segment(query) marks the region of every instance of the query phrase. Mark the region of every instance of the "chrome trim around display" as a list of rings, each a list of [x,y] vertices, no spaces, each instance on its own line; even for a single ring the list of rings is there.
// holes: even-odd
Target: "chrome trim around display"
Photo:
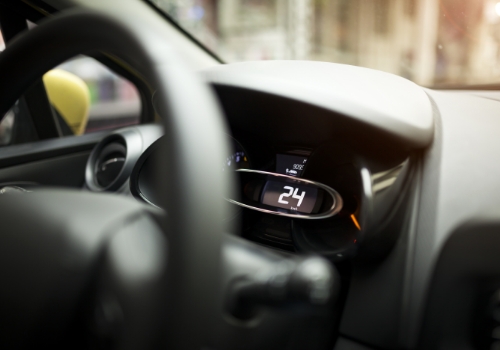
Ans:
[[[333,197],[333,202],[332,207],[326,212],[319,214],[295,214],[276,211],[257,207],[249,205],[230,199],[225,199],[231,203],[246,208],[269,214],[300,219],[312,219],[310,220],[325,219],[331,217],[339,213],[343,206],[343,200],[339,193],[330,187],[315,181],[282,174],[263,171],[247,169],[239,169],[235,172],[240,172],[253,173],[284,178],[295,181],[310,184],[322,189]]]

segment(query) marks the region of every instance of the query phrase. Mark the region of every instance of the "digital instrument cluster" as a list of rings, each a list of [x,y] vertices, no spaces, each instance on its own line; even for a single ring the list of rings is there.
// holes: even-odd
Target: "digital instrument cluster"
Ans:
[[[286,209],[292,212],[297,212],[311,214],[315,208],[318,197],[318,188],[308,185],[290,183],[283,181],[268,180],[264,186],[263,190],[262,199],[263,204],[280,208]]]
[[[276,157],[276,172],[282,174],[292,176],[301,177],[305,169],[307,162],[308,157],[294,155],[278,154]]]
[[[235,173],[239,184],[239,194],[233,198],[225,198],[241,209],[234,218],[241,226],[238,232],[246,238],[286,250],[292,251],[299,249],[335,256],[340,251],[346,253],[346,246],[351,247],[356,241],[357,233],[361,229],[356,220],[357,203],[350,188],[359,188],[357,183],[349,184],[349,179],[356,177],[341,166],[333,169],[325,168],[325,164],[333,163],[323,156],[317,157],[317,151],[267,147],[260,149],[252,149],[255,160],[251,157],[240,143],[234,139],[230,138],[233,149],[220,166],[222,171],[230,171]],[[161,161],[154,158],[161,157],[160,146],[163,138],[159,138],[143,153],[137,162],[130,177],[130,190],[135,197],[156,207],[161,207],[160,196],[161,183],[154,164]]]
[[[300,154],[287,154],[277,153],[273,172],[241,168],[236,170],[240,181],[242,192],[239,200],[230,199],[230,202],[239,206],[268,214],[304,219],[322,219],[330,217],[338,213],[342,208],[343,202],[341,196],[333,189],[323,184],[302,178],[308,162],[308,156]]]
[[[231,138],[234,152],[227,157],[224,165],[223,166],[223,171],[235,170],[245,168],[250,168],[250,164],[248,156],[246,152],[239,142]]]
[[[266,205],[286,209],[290,211],[310,214],[317,209],[317,202],[319,198],[318,193],[318,189],[314,186],[302,184],[293,184],[281,179],[279,180],[268,180],[263,188],[261,202]],[[295,177],[301,177],[304,172],[308,158],[304,156],[291,155],[285,154],[277,154],[276,159],[276,173],[282,174]]]
[[[350,172],[345,169],[345,164],[338,165],[320,152],[275,146],[267,148],[267,153],[261,151],[256,159],[257,167],[253,169],[245,168],[236,169],[240,192],[236,199],[228,199],[231,203],[242,208],[240,230],[242,236],[254,241],[288,251],[320,252],[336,259],[349,255],[356,250],[357,235],[361,231],[356,216],[357,202],[351,188],[358,188],[357,184],[351,184]]]

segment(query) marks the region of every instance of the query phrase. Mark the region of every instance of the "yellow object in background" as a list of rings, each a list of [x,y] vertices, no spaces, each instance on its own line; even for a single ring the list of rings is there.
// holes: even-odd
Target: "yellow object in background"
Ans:
[[[66,71],[59,69],[55,69],[46,73],[43,77],[43,81],[50,101],[53,106],[66,122],[75,135],[80,135],[84,133],[88,120],[90,104],[90,95],[88,87],[82,79],[75,75]]]

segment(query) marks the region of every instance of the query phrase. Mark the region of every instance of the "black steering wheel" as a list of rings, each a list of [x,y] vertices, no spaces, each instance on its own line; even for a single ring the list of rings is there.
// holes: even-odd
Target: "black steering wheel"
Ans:
[[[165,129],[163,158],[157,172],[163,183],[162,193],[166,215],[132,200],[117,196],[59,189],[41,190],[32,193],[5,195],[0,199],[0,281],[0,348],[66,347],[81,345],[88,341],[111,343],[120,348],[137,348],[200,349],[211,344],[211,326],[220,315],[219,273],[221,244],[229,209],[222,198],[229,198],[233,185],[232,174],[220,170],[228,150],[226,126],[211,92],[184,64],[171,48],[164,33],[170,29],[145,2],[131,1],[119,8],[93,2],[93,8],[86,10],[69,10],[55,16],[14,40],[0,56],[0,113],[5,113],[22,93],[48,70],[76,55],[103,52],[141,76],[156,94],[155,108],[162,117]]]

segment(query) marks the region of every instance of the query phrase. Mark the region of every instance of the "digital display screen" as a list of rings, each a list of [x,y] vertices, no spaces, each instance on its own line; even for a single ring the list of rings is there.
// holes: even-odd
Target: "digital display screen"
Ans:
[[[267,181],[262,193],[262,203],[267,205],[281,208],[289,210],[308,214],[312,212],[315,206],[318,195],[318,189],[315,187],[303,185],[299,185],[292,183],[280,181]]]
[[[301,176],[305,168],[307,161],[307,157],[302,156],[288,155],[278,154],[276,160],[276,172],[282,174],[299,177]]]

